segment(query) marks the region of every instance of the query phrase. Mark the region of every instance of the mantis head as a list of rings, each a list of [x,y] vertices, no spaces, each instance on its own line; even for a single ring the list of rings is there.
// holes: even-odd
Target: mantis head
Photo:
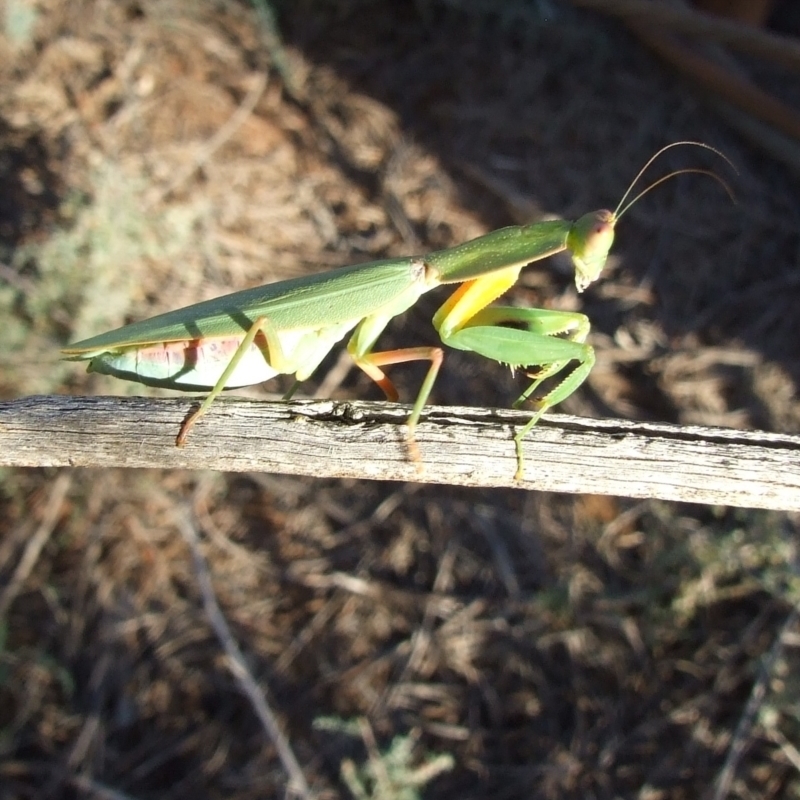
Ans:
[[[610,249],[613,243],[617,217],[612,211],[601,210],[581,216],[572,226],[567,237],[567,247],[571,255],[575,269],[575,280],[577,291],[582,292],[588,285],[597,280],[605,266]]]
[[[662,183],[680,174],[693,173],[707,175],[719,182],[735,202],[733,194],[727,183],[716,174],[707,169],[687,168],[673,171],[652,183],[626,204],[627,199],[636,184],[651,164],[665,152],[675,147],[686,145],[706,149],[720,157],[736,171],[734,166],[726,156],[715,148],[702,142],[680,141],[665,146],[653,155],[636,176],[623,196],[615,211],[601,210],[584,215],[572,225],[567,236],[567,247],[572,256],[575,272],[576,289],[580,292],[599,277],[606,263],[608,255],[614,239],[615,226],[619,219],[640,199],[650,191]]]

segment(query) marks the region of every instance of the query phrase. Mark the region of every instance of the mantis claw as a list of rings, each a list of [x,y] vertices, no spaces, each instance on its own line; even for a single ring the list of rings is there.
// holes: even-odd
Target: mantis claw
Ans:
[[[195,409],[189,413],[182,423],[178,434],[175,441],[176,446],[180,448],[184,447],[189,433],[202,412],[202,405],[198,405]]]
[[[419,446],[414,433],[416,426],[416,422],[408,425],[406,437],[406,444],[409,460],[415,464],[417,475],[422,476],[425,471],[424,464]]]
[[[425,467],[418,444],[415,440],[407,440],[409,458],[414,464],[418,475],[420,476],[424,475]]]
[[[522,440],[515,435],[515,446],[517,463],[517,467],[514,476],[514,480],[518,482],[522,481],[524,477],[524,456],[522,448]]]

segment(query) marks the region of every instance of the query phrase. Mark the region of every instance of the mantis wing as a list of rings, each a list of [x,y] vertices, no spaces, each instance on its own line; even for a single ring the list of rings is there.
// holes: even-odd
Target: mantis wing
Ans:
[[[317,331],[348,322],[353,324],[411,294],[414,299],[433,286],[429,281],[425,266],[419,259],[403,258],[368,263],[253,288],[178,309],[107,332],[73,344],[63,349],[62,353],[72,360],[85,360],[105,352],[164,343],[243,335],[258,317],[267,317],[276,331]]]

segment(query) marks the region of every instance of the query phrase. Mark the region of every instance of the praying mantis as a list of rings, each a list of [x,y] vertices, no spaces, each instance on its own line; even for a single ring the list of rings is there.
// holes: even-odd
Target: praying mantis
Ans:
[[[418,256],[381,260],[248,289],[172,311],[74,343],[61,350],[67,360],[89,360],[88,370],[163,388],[210,392],[182,424],[175,443],[182,447],[190,431],[223,390],[257,384],[281,374],[294,375],[297,383],[309,378],[332,348],[350,333],[346,349],[355,363],[381,388],[389,401],[398,402],[398,392],[383,368],[416,360],[430,363],[406,424],[406,436],[412,460],[422,463],[414,433],[443,361],[444,351],[439,345],[375,351],[378,337],[394,317],[407,311],[422,295],[441,285],[461,284],[433,316],[433,326],[445,346],[472,352],[517,369],[539,368],[528,375],[533,381],[514,404],[515,408],[527,402],[545,380],[554,378],[574,362],[574,367],[536,401],[531,419],[514,434],[517,480],[522,479],[524,467],[523,440],[545,412],[570,396],[587,378],[595,362],[594,350],[587,342],[591,322],[584,314],[568,311],[490,305],[515,284],[524,266],[566,249],[572,258],[578,293],[600,277],[613,242],[617,222],[635,202],[654,187],[677,174],[693,172],[709,175],[727,187],[724,181],[707,169],[679,169],[650,185],[625,205],[626,200],[646,169],[667,150],[684,145],[703,147],[730,161],[716,149],[701,142],[675,142],[662,148],[643,166],[614,211],[602,210],[585,214],[575,221],[555,220],[503,228],[451,248]]]

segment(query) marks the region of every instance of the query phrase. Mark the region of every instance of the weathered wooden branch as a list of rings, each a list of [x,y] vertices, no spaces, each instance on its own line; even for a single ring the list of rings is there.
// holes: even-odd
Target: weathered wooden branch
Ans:
[[[173,444],[181,422],[193,406],[191,399],[47,396],[0,402],[0,466],[148,467],[278,472],[323,477],[344,477],[601,494],[800,511],[800,436],[712,428],[591,419],[557,415],[544,418],[525,440],[526,470],[524,481],[515,481],[514,430],[529,418],[523,411],[428,406],[416,433],[423,463],[410,462],[405,436],[408,406],[374,402],[299,401],[276,403],[230,398],[219,399],[191,433],[184,449]]]
[[[0,466],[149,467],[274,472],[304,475],[445,483],[466,486],[504,486],[560,492],[580,492],[800,511],[800,436],[733,430],[593,419],[560,415],[543,419],[525,440],[525,480],[515,481],[514,429],[529,418],[523,411],[428,406],[416,434],[423,460],[418,466],[409,460],[404,427],[409,407],[388,403],[309,401],[271,403],[233,398],[220,398],[192,432],[185,448],[175,448],[175,435],[193,400],[132,397],[83,397],[53,396],[24,398],[0,403]]]

